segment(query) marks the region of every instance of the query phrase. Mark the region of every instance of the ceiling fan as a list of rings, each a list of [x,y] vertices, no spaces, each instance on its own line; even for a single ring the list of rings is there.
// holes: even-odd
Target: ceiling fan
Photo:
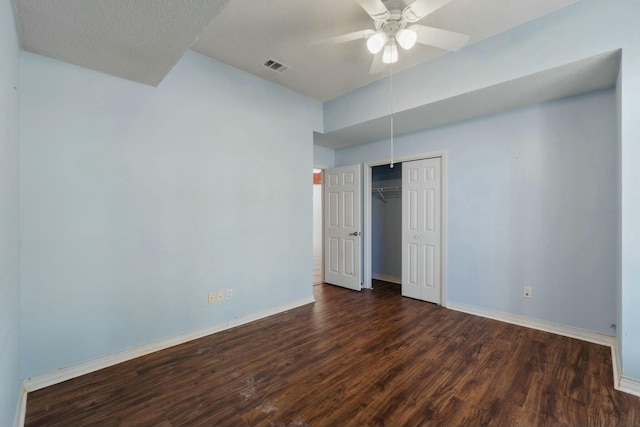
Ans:
[[[452,0],[416,0],[401,10],[388,9],[382,0],[355,0],[370,16],[374,22],[374,29],[366,29],[319,41],[313,44],[338,44],[365,38],[368,51],[375,55],[370,70],[370,74],[378,73],[384,70],[385,64],[391,64],[398,61],[398,46],[406,50],[411,49],[416,42],[450,51],[456,51],[463,47],[469,40],[469,36],[467,35],[422,25],[416,23],[428,15],[451,1]],[[398,4],[398,0],[388,2]]]

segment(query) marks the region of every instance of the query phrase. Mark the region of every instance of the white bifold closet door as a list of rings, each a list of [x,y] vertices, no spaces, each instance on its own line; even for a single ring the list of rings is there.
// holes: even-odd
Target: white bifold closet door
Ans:
[[[403,214],[402,227],[402,295],[438,304],[442,303],[441,281],[442,219],[442,193],[441,158],[435,158],[413,161],[403,162],[402,193]]]

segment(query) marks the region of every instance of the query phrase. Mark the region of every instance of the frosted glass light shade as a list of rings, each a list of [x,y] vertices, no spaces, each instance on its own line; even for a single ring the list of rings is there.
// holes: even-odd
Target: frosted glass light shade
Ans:
[[[398,51],[396,46],[395,43],[389,43],[384,47],[383,58],[383,63],[390,64],[394,63],[398,61]]]
[[[396,35],[396,41],[403,49],[407,50],[412,48],[415,44],[417,40],[417,34],[415,31],[406,29],[400,29]]]
[[[381,51],[387,42],[387,37],[385,33],[381,32],[378,32],[373,35],[367,39],[367,48],[372,54],[376,54]]]

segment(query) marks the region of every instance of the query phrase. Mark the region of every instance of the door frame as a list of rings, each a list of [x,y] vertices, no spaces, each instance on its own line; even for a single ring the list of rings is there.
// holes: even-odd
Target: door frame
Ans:
[[[320,170],[321,177],[320,190],[320,194],[321,192],[319,203],[320,203],[321,229],[320,255],[321,261],[321,283],[324,283],[325,276],[324,275],[324,237],[325,239],[324,230],[324,184],[325,178],[324,173],[325,169],[329,169],[329,166],[315,166],[314,164],[313,169],[316,170]],[[316,200],[312,199],[312,216],[313,214],[313,209],[315,209],[315,201]],[[312,272],[312,285],[316,285],[313,282],[313,269]],[[312,185],[312,192],[313,190],[313,183]],[[315,259],[312,261],[315,262]],[[313,268],[313,262],[312,265]]]
[[[363,289],[372,289],[372,179],[372,168],[376,166],[386,165],[390,163],[391,158],[367,162],[364,163],[363,192],[363,262]],[[400,157],[393,159],[394,163],[400,163],[431,158],[441,158],[442,187],[441,226],[441,306],[447,307],[446,286],[446,255],[447,235],[446,231],[447,227],[447,194],[446,187],[447,165],[447,151],[434,151]]]

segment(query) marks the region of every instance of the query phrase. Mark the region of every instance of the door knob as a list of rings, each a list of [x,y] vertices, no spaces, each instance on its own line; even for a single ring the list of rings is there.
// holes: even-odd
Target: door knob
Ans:
[[[360,232],[356,231],[349,234],[351,236],[359,236],[360,234]]]

